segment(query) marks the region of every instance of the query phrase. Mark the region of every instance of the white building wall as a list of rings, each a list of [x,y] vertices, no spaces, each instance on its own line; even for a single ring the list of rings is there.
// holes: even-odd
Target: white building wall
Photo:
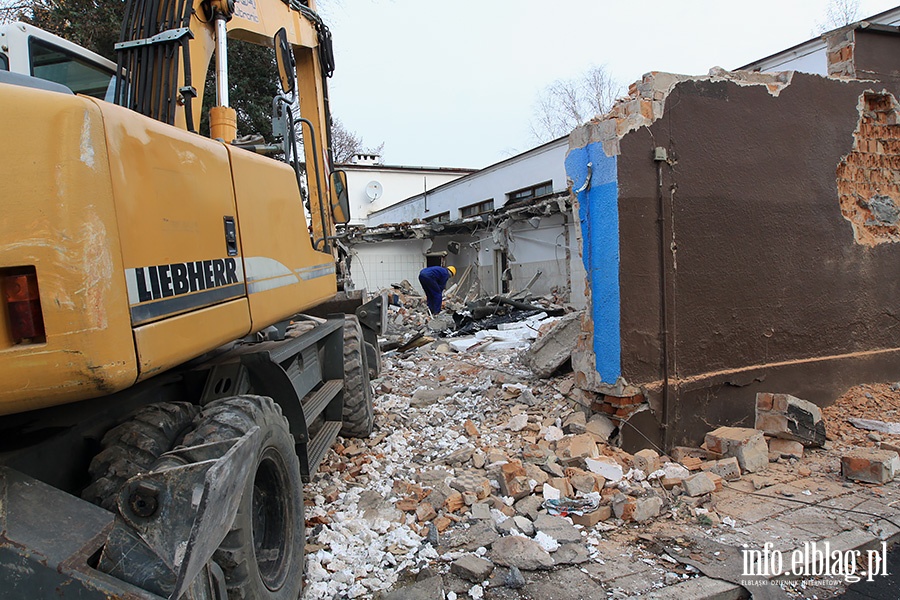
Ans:
[[[346,172],[351,214],[350,225],[371,225],[368,221],[369,214],[411,197],[449,182],[466,174],[466,171],[449,170],[445,171],[408,168],[384,168],[370,167],[364,168],[348,165],[338,166]],[[377,182],[381,189],[381,196],[373,201],[366,193],[367,186],[372,182]]]
[[[530,151],[488,167],[476,173],[441,186],[425,194],[420,193],[398,204],[370,214],[368,222],[369,227],[387,223],[403,223],[417,219],[426,219],[449,211],[450,220],[459,220],[461,207],[492,199],[496,210],[506,204],[508,193],[551,180],[554,193],[567,190],[567,180],[564,165],[568,144],[567,138],[561,138]]]
[[[826,43],[823,38],[818,37],[740,68],[746,70],[759,70],[763,72],[796,71],[824,76],[828,75],[827,68]],[[900,26],[900,7],[898,7],[872,16],[865,20],[875,24]]]

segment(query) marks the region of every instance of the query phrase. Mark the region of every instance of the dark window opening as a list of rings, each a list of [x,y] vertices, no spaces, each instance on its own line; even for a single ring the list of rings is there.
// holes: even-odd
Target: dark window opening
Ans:
[[[426,222],[435,222],[442,223],[450,221],[450,212],[445,212],[437,215],[432,216],[425,219]]]
[[[9,70],[9,65],[7,56],[4,54],[0,53],[0,70]]]
[[[492,212],[494,209],[494,202],[492,198],[478,203],[466,206],[460,208],[460,214],[461,218],[467,218]]]
[[[513,203],[538,198],[552,194],[553,190],[552,185],[552,181],[542,183],[532,186],[511,192],[508,195],[509,202]]]

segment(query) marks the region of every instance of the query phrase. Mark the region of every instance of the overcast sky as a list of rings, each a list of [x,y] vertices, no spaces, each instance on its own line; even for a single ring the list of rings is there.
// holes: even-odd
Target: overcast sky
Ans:
[[[699,76],[715,66],[733,69],[814,37],[825,26],[828,0],[614,0],[320,0],[320,9],[333,33],[337,68],[330,85],[333,113],[369,147],[384,143],[384,162],[395,165],[481,168],[538,145],[529,126],[537,96],[553,80],[576,77],[594,65],[605,65],[612,76],[625,87],[652,69]],[[897,6],[897,0],[860,0],[860,19]]]

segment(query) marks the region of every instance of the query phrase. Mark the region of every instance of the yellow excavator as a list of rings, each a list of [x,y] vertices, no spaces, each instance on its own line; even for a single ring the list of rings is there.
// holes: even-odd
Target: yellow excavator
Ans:
[[[6,32],[32,53],[27,73],[15,72],[20,56],[0,56],[0,130],[5,135],[0,171],[0,519],[0,598],[295,599],[302,593],[305,537],[302,489],[338,436],[369,436],[374,420],[370,379],[381,369],[377,340],[387,303],[344,291],[337,226],[349,220],[345,174],[331,169],[327,80],[333,68],[330,33],[310,0],[128,0],[115,65],[40,37],[21,24]],[[236,141],[236,111],[229,106],[228,39],[273,47],[280,89],[272,104],[279,145]],[[214,69],[217,97],[210,115],[210,138],[198,134],[205,74]]]

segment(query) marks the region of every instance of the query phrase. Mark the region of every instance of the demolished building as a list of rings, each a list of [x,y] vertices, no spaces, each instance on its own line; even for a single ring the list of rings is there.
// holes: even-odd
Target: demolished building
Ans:
[[[897,28],[859,23],[828,35],[829,78],[792,71],[772,74],[713,70],[707,78],[648,73],[611,112],[572,132],[566,167],[576,198],[590,302],[573,362],[578,386],[588,392],[591,406],[620,420],[625,449],[644,446],[647,438],[665,448],[696,442],[714,424],[752,426],[755,393],[776,391],[797,395],[825,406],[853,384],[900,378],[900,63],[897,59],[900,37]]]

